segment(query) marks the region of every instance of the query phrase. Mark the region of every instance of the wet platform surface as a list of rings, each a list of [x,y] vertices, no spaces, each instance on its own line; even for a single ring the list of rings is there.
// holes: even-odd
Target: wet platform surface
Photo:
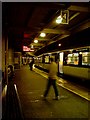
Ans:
[[[34,71],[36,70],[32,71],[29,70],[29,66],[24,66],[20,68],[22,69],[15,70],[15,73],[14,84],[16,84],[20,101],[21,106],[22,110],[23,118],[26,120],[38,118],[39,119],[50,118],[54,119],[53,118],[61,119],[66,118],[73,119],[71,118],[84,119],[88,119],[89,117],[89,101],[67,90],[61,86],[58,85],[58,88],[60,96],[64,96],[64,97],[57,101],[55,100],[53,100],[54,94],[54,92],[52,88],[51,88],[46,101],[42,100],[41,96],[44,92],[46,86],[47,80],[48,79],[42,76],[36,72]]]

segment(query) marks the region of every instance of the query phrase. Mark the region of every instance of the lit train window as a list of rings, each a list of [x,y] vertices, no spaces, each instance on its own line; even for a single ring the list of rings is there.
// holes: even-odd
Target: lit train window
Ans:
[[[42,57],[39,57],[38,60],[41,64],[42,61]]]
[[[48,63],[49,61],[49,56],[45,56],[45,63]]]
[[[90,65],[90,52],[83,52],[82,55],[82,65]]]
[[[79,54],[78,53],[74,53],[73,58],[74,56],[73,60],[74,58],[74,65],[78,65],[79,61]]]
[[[73,64],[73,59],[72,55],[74,54],[68,54],[68,58],[67,56],[68,60],[67,58],[67,64]]]
[[[68,54],[68,58],[67,56],[68,60],[67,58],[67,64],[69,64],[78,65],[79,61],[79,54],[77,53],[71,53],[73,54]]]

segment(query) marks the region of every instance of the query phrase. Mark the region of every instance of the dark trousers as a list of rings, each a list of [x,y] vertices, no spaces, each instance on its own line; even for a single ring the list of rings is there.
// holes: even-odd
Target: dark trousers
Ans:
[[[33,65],[29,65],[30,67],[31,72],[32,70]]]
[[[56,98],[58,95],[58,90],[56,84],[56,80],[54,79],[49,78],[46,88],[44,95],[45,98],[47,96],[51,86],[53,86]]]

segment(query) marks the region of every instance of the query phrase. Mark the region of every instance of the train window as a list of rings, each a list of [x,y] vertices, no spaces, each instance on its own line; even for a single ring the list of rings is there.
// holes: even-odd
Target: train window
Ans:
[[[45,56],[45,63],[49,63],[49,56]]]
[[[73,59],[72,54],[68,54],[67,60],[67,64],[72,64],[73,63]]]
[[[38,59],[39,63],[42,63],[42,57],[39,57]]]
[[[82,65],[89,65],[90,67],[90,52],[83,52],[82,55]]]
[[[74,55],[73,54],[74,59],[73,57],[74,61],[74,65],[78,65],[79,61],[79,54],[77,53],[73,53]]]
[[[55,55],[52,55],[49,57],[54,59],[55,62]]]
[[[69,64],[78,65],[79,61],[79,54],[77,53],[71,53],[73,54],[68,54],[67,60],[67,64]]]

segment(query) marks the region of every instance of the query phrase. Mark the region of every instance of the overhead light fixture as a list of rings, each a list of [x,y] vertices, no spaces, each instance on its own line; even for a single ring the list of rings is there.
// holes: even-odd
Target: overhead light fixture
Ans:
[[[63,18],[62,17],[61,15],[57,17],[56,22],[57,23],[59,24],[62,23]]]
[[[83,52],[78,53],[81,55],[82,53]]]
[[[41,37],[45,37],[47,35],[45,33],[41,33],[40,35]]]
[[[34,43],[38,43],[38,39],[37,41],[35,38]]]
[[[61,46],[61,44],[58,44],[58,46]]]

